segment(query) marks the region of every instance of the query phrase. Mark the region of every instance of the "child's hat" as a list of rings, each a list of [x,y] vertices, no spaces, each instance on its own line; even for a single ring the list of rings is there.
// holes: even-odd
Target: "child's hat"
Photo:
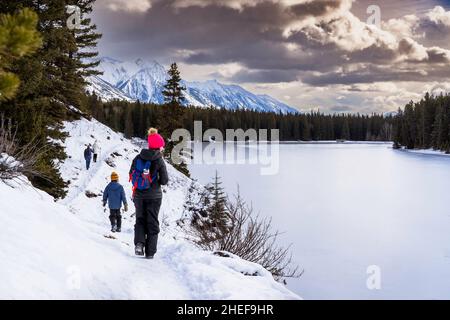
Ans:
[[[148,141],[149,149],[160,149],[165,147],[165,142],[163,138],[158,134],[153,134],[148,136]]]
[[[119,176],[116,172],[112,172],[111,177],[111,181],[117,181],[119,180]]]

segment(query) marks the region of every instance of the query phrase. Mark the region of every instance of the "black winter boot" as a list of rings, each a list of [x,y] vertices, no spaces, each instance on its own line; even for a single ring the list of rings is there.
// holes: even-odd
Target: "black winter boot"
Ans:
[[[135,247],[135,254],[138,256],[143,256],[145,255],[144,250],[144,244],[142,243],[137,243]]]

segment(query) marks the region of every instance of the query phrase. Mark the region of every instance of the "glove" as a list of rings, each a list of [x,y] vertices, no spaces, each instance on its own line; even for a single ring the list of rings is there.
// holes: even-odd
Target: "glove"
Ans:
[[[128,204],[125,204],[124,207],[124,211],[127,212],[128,210]]]

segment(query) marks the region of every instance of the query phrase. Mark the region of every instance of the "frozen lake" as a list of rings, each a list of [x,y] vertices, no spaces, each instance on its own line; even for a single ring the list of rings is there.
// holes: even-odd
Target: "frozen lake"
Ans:
[[[193,177],[204,183],[209,182],[217,169],[228,192],[234,194],[238,183],[243,196],[261,215],[273,217],[274,226],[285,233],[282,238],[283,242],[293,244],[294,259],[305,272],[302,278],[288,281],[289,288],[308,299],[450,299],[450,157],[437,155],[424,155],[392,150],[390,144],[369,145],[365,144],[346,145],[341,144],[279,145],[279,171],[273,175],[261,175],[260,165],[251,164],[217,165],[195,164],[189,166]],[[379,271],[381,288],[369,290],[367,284],[368,278],[375,279]]]

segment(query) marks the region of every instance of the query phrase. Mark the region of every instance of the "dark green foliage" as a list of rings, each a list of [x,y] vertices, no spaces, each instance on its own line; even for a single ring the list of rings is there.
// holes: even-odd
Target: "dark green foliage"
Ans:
[[[209,195],[209,203],[206,209],[207,216],[209,217],[209,230],[213,229],[216,230],[216,234],[226,234],[230,220],[229,213],[227,207],[227,196],[222,186],[221,178],[219,177],[217,172],[212,182],[206,186],[206,190],[208,191]]]
[[[77,50],[73,54],[76,59],[77,64],[77,68],[83,76],[99,75],[102,73],[95,69],[99,65],[100,61],[95,59],[99,53],[95,50],[98,42],[102,35],[97,32],[97,26],[91,22],[93,21],[88,16],[92,13],[94,4],[96,0],[73,0],[68,2],[68,4],[72,4],[78,6],[81,10],[82,16],[81,23],[81,27],[73,31],[75,34],[75,39],[77,46]]]
[[[170,68],[168,72],[169,78],[166,84],[162,93],[164,95],[166,103],[172,105],[176,105],[180,106],[185,99],[183,92],[187,89],[181,85],[181,76],[176,63],[172,63]]]
[[[66,184],[65,177],[61,177],[58,168],[58,163],[66,158],[64,149],[60,144],[52,141],[65,139],[65,134],[61,132],[62,121],[73,119],[76,115],[70,110],[69,105],[84,110],[97,107],[90,103],[96,101],[91,97],[86,97],[84,90],[84,76],[96,73],[91,70],[97,63],[93,60],[86,62],[81,59],[95,57],[96,53],[91,51],[94,47],[99,36],[85,15],[91,12],[94,0],[75,0],[71,1],[57,0],[25,0],[21,1],[3,0],[0,9],[0,14],[13,14],[27,7],[33,10],[39,16],[38,29],[42,38],[42,46],[34,53],[12,63],[11,70],[22,80],[17,94],[14,98],[1,104],[0,108],[7,118],[17,124],[18,131],[17,136],[19,143],[23,145],[32,140],[46,151],[36,163],[37,170],[42,173],[45,179],[31,176],[29,178],[36,187],[40,188],[58,198],[64,196]],[[66,11],[66,5],[76,5],[80,7],[82,16],[80,29],[70,30],[67,26],[68,15]]]
[[[345,140],[349,140],[350,138],[350,131],[349,124],[347,120],[348,119],[344,119],[342,127],[341,139]]]
[[[450,153],[450,95],[431,96],[428,92],[423,99],[416,103],[411,102],[405,106],[404,110],[400,110],[394,120],[394,147],[399,148],[403,146],[408,149],[429,149],[440,150]]]
[[[185,100],[184,95],[186,88],[181,85],[181,76],[176,63],[172,63],[170,68],[168,71],[169,78],[162,93],[164,96],[166,104],[166,117],[164,121],[160,121],[159,126],[160,131],[167,141],[165,153],[166,158],[174,167],[187,176],[189,176],[189,171],[186,164],[183,160],[176,162],[174,162],[171,154],[177,142],[171,140],[172,133],[177,129],[182,128],[182,122],[185,110],[182,104]]]
[[[42,45],[42,38],[37,30],[38,16],[31,10],[26,8],[14,14],[1,14],[0,17],[0,101],[13,98],[19,88],[20,80],[17,75],[8,71],[14,61],[37,50]]]
[[[97,101],[92,106],[92,112],[95,117],[117,131],[125,132],[127,113],[131,112],[131,118],[133,122],[133,136],[142,138],[146,138],[148,127],[154,127],[159,128],[162,135],[167,139],[172,133],[166,128],[184,128],[190,131],[192,138],[194,134],[194,121],[202,121],[203,131],[212,128],[218,129],[225,135],[227,129],[279,129],[281,141],[313,141],[341,139],[359,141],[392,141],[392,125],[395,120],[391,117],[385,117],[381,115],[340,114],[328,115],[318,112],[313,112],[306,114],[286,115],[239,110],[227,110],[212,108],[183,107],[182,117],[175,119],[169,115],[172,111],[169,106],[118,101],[104,103]],[[96,100],[93,95],[89,101]]]
[[[194,224],[203,218],[207,218],[207,209],[210,203],[209,198],[209,192],[205,189],[199,190],[200,188],[195,181],[192,181],[186,195],[186,199],[184,205],[184,209],[185,215],[183,219],[187,218]]]
[[[22,146],[26,146],[31,140],[44,151],[40,156],[35,165],[35,170],[42,174],[39,176],[28,176],[31,182],[36,186],[57,198],[63,197],[65,194],[64,189],[66,185],[58,170],[55,166],[53,161],[63,161],[66,157],[64,150],[60,145],[49,141],[48,138],[64,140],[65,136],[60,130],[60,123],[61,119],[68,118],[67,110],[61,108],[58,103],[52,102],[45,98],[27,99],[22,101],[15,99],[7,104],[2,104],[2,110],[7,118],[14,120],[17,126],[17,135],[18,143]]]
[[[124,131],[125,137],[130,138],[132,138],[134,133],[134,128],[133,124],[132,113],[131,109],[128,109],[125,114],[125,126]]]
[[[192,216],[192,224],[199,238],[199,242],[206,248],[210,250],[214,250],[214,245],[220,240],[225,238],[230,229],[232,223],[230,213],[228,206],[228,198],[222,186],[221,180],[217,172],[211,183],[206,186],[205,189],[200,192],[199,199],[192,199],[194,192],[188,196],[184,207],[187,214]],[[195,186],[191,185],[190,189],[195,192]]]

